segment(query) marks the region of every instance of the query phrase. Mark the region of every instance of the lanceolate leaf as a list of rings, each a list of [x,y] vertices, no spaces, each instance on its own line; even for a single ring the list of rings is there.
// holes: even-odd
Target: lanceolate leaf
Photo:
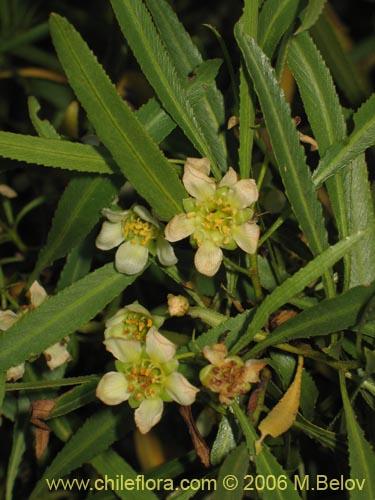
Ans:
[[[351,500],[366,500],[370,498],[375,498],[375,479],[373,471],[373,465],[375,462],[375,455],[374,451],[370,445],[365,439],[363,431],[358,423],[349,398],[346,386],[344,373],[340,372],[340,386],[344,409],[348,438],[350,470],[350,475],[352,479],[358,486],[351,492],[350,496]]]
[[[41,108],[40,104],[34,96],[30,96],[28,100],[28,105],[30,117],[34,127],[40,137],[55,139],[60,139],[60,136],[52,125],[47,119],[43,119],[39,118],[38,114]]]
[[[146,0],[146,4],[151,13],[163,43],[174,66],[178,77],[187,82],[189,82],[188,76],[199,66],[204,62],[197,48],[170,6],[165,0]],[[226,153],[224,136],[218,132],[223,128],[225,119],[223,96],[218,90],[212,78],[204,87],[204,92],[200,99],[196,103],[192,103],[195,115],[199,124],[215,152],[215,157],[220,168],[224,171],[226,170]]]
[[[118,273],[112,263],[106,265],[73,284],[55,296],[51,296],[43,304],[27,314],[4,333],[0,337],[0,372],[18,364],[32,356],[40,354],[44,350],[78,328],[91,319],[136,279],[138,275],[129,276]]]
[[[176,127],[176,124],[170,117],[161,107],[159,103],[152,97],[146,104],[136,111],[136,115],[147,131],[156,143],[160,144]]]
[[[215,155],[197,120],[193,109],[181,84],[171,59],[168,55],[153,23],[151,17],[142,0],[112,0],[111,3],[122,31],[137,59],[143,71],[165,108],[202,155],[208,157],[212,162],[213,171],[218,174]]]
[[[85,238],[101,216],[101,209],[109,205],[112,200],[115,196],[119,188],[114,181],[114,177],[95,176],[87,175],[74,177],[69,184],[59,201],[45,247],[41,251],[35,268],[29,279],[29,285],[36,278],[41,270],[57,259],[63,257],[74,247]]]
[[[258,33],[258,44],[269,58],[272,58],[275,49],[281,38],[290,26],[294,20],[297,12],[299,1],[297,0],[266,0],[263,5],[262,9],[259,16]]]
[[[47,489],[47,480],[57,479],[67,474],[107,449],[110,445],[128,432],[132,430],[133,426],[128,405],[124,408],[118,408],[112,409],[106,408],[99,410],[80,427],[78,431],[74,434],[61,451],[57,454],[52,462],[46,470],[34,489],[30,496],[30,500],[35,500],[41,497],[42,492]]]
[[[104,158],[99,149],[89,145],[64,141],[57,139],[48,139],[0,131],[0,155],[7,158],[45,166],[61,168],[69,170],[75,170],[81,172],[89,172],[101,174],[112,174],[116,164],[108,157]]]
[[[131,110],[121,99],[115,88],[91,51],[79,35],[66,19],[54,14],[50,19],[52,37],[61,62],[72,86],[78,98],[85,109],[91,122],[94,126],[99,137],[110,152],[123,173],[128,178],[140,195],[144,197],[161,218],[166,219],[181,211],[182,198],[186,195],[184,189],[172,167]]]
[[[317,305],[302,312],[279,327],[275,330],[264,340],[252,348],[249,355],[253,356],[271,345],[275,345],[300,338],[309,338],[315,336],[328,334],[349,328],[355,325],[359,319],[360,312],[375,292],[375,284],[370,287],[355,287],[337,297],[331,299],[327,299]]]
[[[326,232],[323,219],[322,208],[317,199],[315,190],[305,158],[303,149],[299,142],[299,137],[291,118],[290,109],[281,90],[269,61],[253,39],[243,34],[240,23],[236,25],[235,32],[237,40],[242,52],[260,102],[273,150],[289,201],[311,249],[315,255],[320,254],[328,245]],[[328,280],[328,284],[331,294],[333,286]]]
[[[244,443],[233,450],[226,458],[219,472],[217,483],[217,488],[214,494],[213,500],[241,500],[243,497],[244,479],[249,468],[248,453],[247,449]],[[226,489],[224,480],[228,475],[236,477],[239,481],[238,487],[232,491]]]
[[[333,145],[327,152],[321,161],[313,175],[313,181],[318,186],[329,177],[334,174],[347,165],[367,149],[375,144],[375,94],[362,105],[354,116],[354,122],[355,126],[353,131],[346,142]]]
[[[301,15],[302,21],[301,25],[298,29],[296,33],[305,31],[311,28],[315,23],[321,14],[323,10],[325,4],[327,0],[309,0],[308,4],[304,11],[303,11]]]
[[[240,338],[231,349],[235,354],[248,345],[255,335],[266,323],[271,314],[284,304],[295,295],[303,290],[307,285],[320,276],[346,254],[355,245],[362,241],[374,228],[371,228],[365,231],[360,231],[342,240],[333,246],[330,247],[299,271],[285,281],[270,294],[266,298],[258,308],[246,332],[242,334]],[[226,339],[230,342],[234,336],[231,332]]]

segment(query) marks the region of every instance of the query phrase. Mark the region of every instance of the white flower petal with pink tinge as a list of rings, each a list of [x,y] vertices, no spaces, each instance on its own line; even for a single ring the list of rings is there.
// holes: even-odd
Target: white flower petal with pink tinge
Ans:
[[[132,362],[136,362],[140,361],[142,348],[140,342],[133,340],[128,340],[121,338],[113,338],[111,337],[103,342],[105,345],[107,350],[113,354],[117,359],[125,363]]]
[[[208,176],[210,173],[210,161],[207,157],[201,158],[196,158],[188,157],[185,162],[185,166],[188,165],[203,173]]]
[[[153,399],[147,399],[143,400],[140,406],[136,410],[134,416],[136,425],[141,433],[146,434],[154,426],[160,421],[162,414],[164,405],[162,400],[159,398],[155,398]]]
[[[127,390],[128,384],[125,377],[122,373],[116,372],[110,372],[105,374],[99,382],[96,391],[96,396],[103,402],[108,405],[117,405],[129,399],[130,394]]]
[[[214,180],[198,170],[188,164],[185,164],[184,173],[182,180],[186,190],[190,195],[201,201],[202,201],[209,197],[213,196],[216,190],[216,185]]]
[[[234,196],[233,200],[237,208],[243,208],[248,207],[257,201],[259,195],[255,180],[251,179],[244,179],[240,180],[232,187]]]
[[[121,244],[116,253],[115,258],[115,264],[117,271],[125,274],[132,275],[136,274],[144,270],[147,264],[149,251],[147,247],[139,244],[134,244],[128,241],[122,244]]]
[[[235,185],[238,181],[238,175],[235,170],[231,167],[230,166],[226,174],[224,175],[219,184],[220,187],[231,187]]]
[[[260,228],[256,223],[252,222],[248,222],[232,229],[232,236],[235,241],[240,248],[247,253],[251,254],[255,253],[257,249],[260,232]]]
[[[31,304],[35,307],[37,307],[41,305],[46,300],[48,296],[46,290],[36,281],[34,281],[29,290],[30,292],[30,298]]]
[[[159,333],[155,327],[151,327],[146,336],[146,351],[150,358],[154,361],[161,363],[167,363],[172,360],[175,354],[176,350],[176,345],[170,341],[165,337]]]
[[[125,240],[122,231],[122,226],[120,222],[115,223],[104,221],[100,232],[96,239],[96,247],[102,250],[109,250],[116,247]]]
[[[4,311],[0,311],[0,331],[5,331],[9,328],[19,319],[17,315],[17,314],[10,310],[6,310]]]
[[[195,255],[194,261],[196,269],[202,274],[210,277],[216,274],[221,264],[223,259],[223,255],[222,250],[211,242],[204,242],[198,249]]]
[[[199,390],[191,384],[188,381],[183,375],[177,372],[173,372],[166,378],[164,382],[164,386],[169,396],[180,405],[187,406],[193,404],[196,398],[196,395]]]
[[[203,350],[204,357],[212,364],[217,365],[223,363],[226,356],[227,356],[228,352],[227,347],[223,344],[215,344],[211,346],[205,346]]]
[[[266,362],[259,360],[256,359],[246,360],[245,365],[246,369],[246,373],[245,377],[247,382],[254,383],[259,382],[259,373],[267,364]]]
[[[165,238],[171,242],[175,242],[183,239],[189,236],[194,232],[195,228],[194,220],[192,218],[188,218],[186,214],[182,213],[177,215],[176,215],[170,220],[165,229]]]

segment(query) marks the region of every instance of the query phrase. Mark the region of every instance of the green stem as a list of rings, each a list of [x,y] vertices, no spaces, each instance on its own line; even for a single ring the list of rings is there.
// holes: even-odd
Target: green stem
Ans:
[[[238,404],[238,401],[235,400],[231,406],[241,428],[245,438],[248,450],[251,456],[255,456],[255,441],[257,437],[254,429],[249,420]]]
[[[258,269],[258,266],[257,255],[255,252],[254,254],[250,254],[250,261],[249,274],[251,279],[255,294],[257,302],[261,302],[263,299],[263,293],[261,285],[260,280]]]

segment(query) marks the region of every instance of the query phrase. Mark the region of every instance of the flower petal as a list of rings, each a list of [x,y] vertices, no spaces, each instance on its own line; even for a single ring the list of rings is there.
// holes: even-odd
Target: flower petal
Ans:
[[[126,242],[121,244],[116,253],[115,258],[115,262],[116,268],[119,272],[130,275],[136,274],[144,270],[147,264],[148,256],[149,251],[147,247],[138,244],[134,244],[130,242]]]
[[[205,174],[193,167],[188,163],[185,164],[183,179],[182,180],[185,188],[189,194],[199,200],[203,200],[213,195],[216,189],[216,187],[214,179],[209,177]]]
[[[162,265],[167,266],[171,266],[177,264],[177,258],[172,247],[168,241],[164,237],[160,235],[157,239],[156,246],[157,255],[159,260]]]
[[[12,381],[16,381],[23,377],[25,369],[25,363],[22,363],[14,367],[9,368],[6,372],[6,381],[8,382]]]
[[[154,426],[160,421],[162,414],[164,405],[162,400],[160,398],[144,399],[140,406],[136,410],[134,416],[136,425],[141,433],[146,434]]]
[[[243,224],[232,229],[232,235],[235,241],[241,249],[247,253],[252,254],[256,252],[260,233],[260,229],[258,225],[254,222],[248,222]]]
[[[167,363],[172,360],[175,354],[176,350],[176,345],[170,341],[165,337],[159,333],[155,327],[151,327],[146,336],[146,351],[150,358],[155,361],[159,363]]]
[[[137,362],[140,360],[142,349],[140,342],[133,340],[128,340],[121,338],[115,338],[111,337],[103,342],[105,345],[107,350],[113,354],[115,358],[125,363],[133,362]]]
[[[173,242],[178,241],[185,238],[189,236],[193,233],[195,228],[194,219],[188,218],[186,214],[182,213],[177,215],[176,215],[170,220],[165,229],[165,237],[167,241]]]
[[[30,294],[30,300],[32,305],[36,307],[40,306],[46,300],[48,296],[47,293],[43,287],[36,281],[34,281],[29,290]]]
[[[67,349],[67,345],[70,337],[65,337],[62,341],[54,344],[45,350],[43,353],[45,357],[48,367],[52,370],[60,366],[71,359],[71,355]]]
[[[109,250],[117,246],[124,241],[124,237],[122,231],[122,226],[120,222],[115,223],[104,221],[101,230],[99,234],[96,239],[96,247],[102,250]]]
[[[231,167],[230,166],[226,174],[224,175],[219,184],[220,187],[231,187],[235,185],[238,181],[238,175],[235,170]]]
[[[210,172],[210,161],[209,159],[205,157],[201,158],[197,158],[187,157],[186,161],[184,166],[188,165],[193,168],[203,173],[208,176],[209,176]]]
[[[222,363],[227,355],[228,355],[228,351],[225,345],[223,344],[215,344],[211,346],[205,346],[203,350],[204,357],[211,363],[215,365],[218,365]]]
[[[259,195],[255,180],[253,179],[244,179],[240,180],[232,187],[234,196],[233,200],[235,203],[237,208],[243,208],[248,207],[257,201]]]
[[[122,323],[123,319],[124,320],[126,313],[126,307],[119,309],[115,314],[106,320],[105,325],[108,328],[110,328],[118,324]]]
[[[223,255],[222,250],[211,242],[204,242],[198,249],[195,255],[194,261],[196,269],[201,273],[205,275],[210,277],[215,275],[219,268],[223,259]]]
[[[96,391],[96,396],[103,402],[108,405],[116,405],[121,403],[129,399],[130,394],[127,390],[128,384],[125,377],[122,373],[116,372],[109,372],[104,375],[99,382]]]
[[[260,360],[254,359],[250,359],[245,362],[246,372],[245,377],[247,382],[252,383],[258,382],[259,380],[259,372],[268,364],[265,362]]]
[[[19,318],[17,314],[10,310],[6,310],[4,311],[0,311],[0,331],[5,331],[13,325]]]
[[[123,219],[126,219],[130,212],[129,210],[119,211],[115,211],[108,208],[103,208],[102,213],[110,222],[115,223],[122,222]]]
[[[150,223],[157,227],[159,227],[159,223],[157,221],[145,207],[141,205],[135,205],[132,209],[139,217],[145,221]]]
[[[182,374],[177,372],[173,372],[165,379],[164,386],[169,396],[175,401],[181,405],[186,406],[191,405],[195,401],[196,395],[199,390],[190,383]]]

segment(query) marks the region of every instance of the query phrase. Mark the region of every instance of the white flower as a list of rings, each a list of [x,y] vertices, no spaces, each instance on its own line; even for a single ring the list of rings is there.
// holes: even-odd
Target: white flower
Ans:
[[[165,402],[175,401],[182,405],[190,405],[194,402],[198,389],[191,385],[183,375],[177,372],[178,362],[175,358],[176,346],[157,331],[155,327],[151,327],[146,336],[146,340],[144,345],[135,340],[127,340],[120,338],[111,338],[104,341],[107,349],[117,358],[116,371],[105,374],[98,384],[96,394],[99,399],[108,405],[117,405],[127,400],[131,408],[136,408],[134,417],[137,426],[141,433],[146,433],[160,421]]]
[[[253,220],[253,211],[250,207],[258,200],[258,191],[254,179],[247,179],[239,180],[237,173],[231,167],[218,184],[209,176],[210,170],[210,164],[207,158],[198,159],[188,158],[184,167],[183,183],[187,191],[192,197],[184,200],[184,206],[186,213],[175,215],[166,227],[165,234],[167,241],[174,242],[190,236],[193,243],[198,247],[194,261],[198,271],[208,276],[213,276],[218,270],[223,259],[222,249],[233,250],[238,246],[247,253],[256,253],[259,236],[259,227]]]
[[[147,333],[152,326],[160,327],[163,321],[162,317],[153,315],[145,308],[137,302],[134,302],[118,310],[115,315],[108,319],[105,324],[106,328],[104,334],[106,339],[113,337],[118,338],[123,338],[129,340],[136,340],[143,342],[145,339]]]
[[[36,281],[31,286],[27,295],[30,297],[30,305],[25,307],[17,314],[10,310],[0,311],[0,332],[5,331],[13,325],[17,321],[31,310],[41,305],[46,300],[48,296],[44,288]],[[62,341],[55,344],[45,350],[43,354],[44,354],[48,367],[52,370],[58,367],[71,359],[70,354],[67,349],[67,344],[69,340],[69,337],[65,337]],[[24,362],[14,367],[11,367],[6,373],[6,381],[15,381],[23,377],[25,367]]]
[[[159,260],[162,265],[169,266],[176,264],[177,260],[175,255],[171,246],[164,237],[161,224],[152,216],[146,208],[140,205],[135,205],[131,209],[122,211],[115,211],[108,209],[103,209],[102,213],[109,219],[103,223],[102,228],[96,240],[96,246],[102,250],[109,250],[119,246],[115,256],[115,261],[116,269],[122,273],[131,275],[136,274],[144,270],[147,264],[149,252],[157,255]]]

